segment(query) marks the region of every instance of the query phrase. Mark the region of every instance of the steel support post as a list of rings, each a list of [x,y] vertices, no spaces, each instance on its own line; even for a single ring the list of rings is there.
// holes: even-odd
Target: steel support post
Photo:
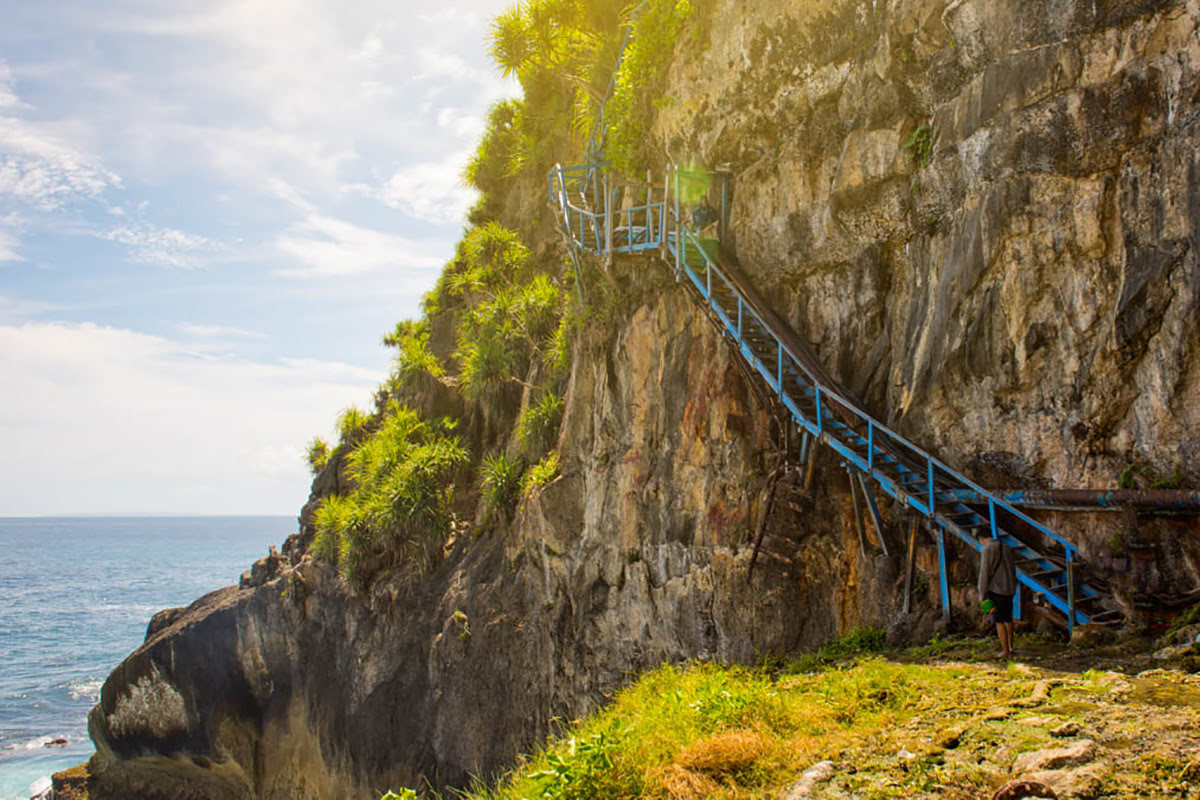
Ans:
[[[944,530],[938,525],[936,534],[938,549],[940,587],[943,619],[949,622],[951,614],[949,583],[948,579],[946,550]]]

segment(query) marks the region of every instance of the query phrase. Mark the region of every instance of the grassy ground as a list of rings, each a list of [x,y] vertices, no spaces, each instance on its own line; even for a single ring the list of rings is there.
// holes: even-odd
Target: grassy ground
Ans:
[[[496,786],[468,793],[470,798],[775,798],[785,792],[804,771],[826,760],[832,763],[806,796],[848,798],[986,798],[1016,776],[1012,767],[1021,754],[1095,742],[1092,753],[1063,769],[1034,776],[1059,789],[1059,796],[1148,798],[1167,797],[1200,798],[1200,676],[1156,668],[1152,659],[1126,648],[1080,652],[1037,638],[1018,639],[1021,662],[989,662],[995,643],[986,639],[941,641],[907,652],[861,653],[883,646],[875,635],[858,633],[855,640],[832,642],[821,653],[790,664],[769,664],[757,669],[700,664],[660,667],[617,695],[604,711],[578,723]]]

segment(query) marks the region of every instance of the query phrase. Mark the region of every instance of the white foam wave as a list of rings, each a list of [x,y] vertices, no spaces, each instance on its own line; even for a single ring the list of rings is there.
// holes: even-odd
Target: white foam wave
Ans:
[[[6,745],[1,749],[8,750],[34,750],[50,746],[52,742],[60,741],[65,742],[69,741],[64,735],[49,735],[32,738],[26,741]]]
[[[72,700],[87,700],[94,703],[99,701],[103,681],[102,677],[92,679],[84,679],[67,684],[66,688]]]
[[[50,777],[41,777],[32,783],[28,790],[31,798],[36,798],[49,797],[52,787],[52,781]]]

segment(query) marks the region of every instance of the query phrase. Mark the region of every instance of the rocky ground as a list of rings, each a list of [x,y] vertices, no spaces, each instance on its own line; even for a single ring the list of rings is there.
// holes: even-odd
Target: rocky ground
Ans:
[[[783,793],[782,797],[920,797],[971,798],[991,796],[1007,799],[1025,797],[1093,798],[1200,797],[1200,676],[1157,665],[1153,657],[1114,650],[1060,653],[1052,647],[1039,648],[1008,664],[973,664],[967,673],[957,677],[953,704],[932,696],[926,706],[893,730],[854,741],[817,773],[829,779]],[[957,669],[952,661],[941,668]]]
[[[810,658],[770,673],[708,668],[654,673],[618,697],[607,712],[570,730],[560,743],[512,776],[488,797],[634,796],[680,798],[997,798],[1200,798],[1200,675],[1192,674],[1197,629],[1184,629],[1165,642],[1129,640],[1101,647],[1074,647],[1033,636],[1019,638],[1019,659],[1004,664],[990,658],[995,643],[988,639],[937,641],[923,648],[821,664]],[[598,774],[576,755],[601,732],[617,741]],[[706,706],[716,684],[732,713],[715,720]],[[663,681],[675,684],[682,711],[664,711]],[[569,775],[575,787],[553,783],[555,775]]]

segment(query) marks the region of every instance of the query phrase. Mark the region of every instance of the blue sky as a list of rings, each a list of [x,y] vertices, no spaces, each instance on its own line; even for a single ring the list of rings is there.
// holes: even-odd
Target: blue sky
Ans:
[[[378,342],[398,319],[417,314],[418,302],[450,255],[473,197],[459,177],[492,102],[517,90],[494,72],[484,52],[488,23],[510,0],[454,0],[448,4],[335,0],[88,0],[0,0],[0,395],[0,516],[64,513],[296,513],[308,494],[302,447],[313,434],[329,434],[340,408],[368,405],[373,387],[386,375],[389,354]]]

